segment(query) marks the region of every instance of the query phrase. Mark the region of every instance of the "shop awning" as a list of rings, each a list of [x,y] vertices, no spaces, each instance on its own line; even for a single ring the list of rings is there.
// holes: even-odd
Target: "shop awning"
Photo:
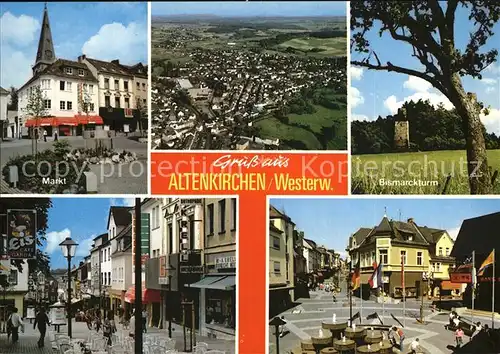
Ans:
[[[157,290],[149,289],[145,288],[143,283],[142,288],[142,302],[145,303],[160,303],[161,301],[161,296],[159,291]],[[135,285],[134,285],[129,288],[125,294],[125,301],[128,303],[134,303],[135,299]]]
[[[207,276],[203,278],[199,281],[195,283],[187,285],[190,287],[197,288],[211,289],[222,290],[231,290],[235,287],[236,283],[236,275],[227,275],[225,276]]]
[[[55,119],[54,117],[54,121],[53,125],[55,126],[59,126],[63,125],[68,126],[77,126],[78,124],[78,119],[77,121],[76,117],[56,117]]]
[[[452,282],[448,280],[445,280],[441,282],[441,288],[444,290],[461,290],[462,286],[462,284],[460,283],[452,283]]]
[[[25,123],[25,127],[45,126],[52,126],[53,124],[54,118],[40,118],[36,119],[32,118],[33,119],[28,119]]]
[[[76,115],[75,117],[77,120],[79,125],[80,124],[84,125],[91,124],[95,124],[102,125],[103,123],[103,118],[97,115],[88,115],[90,116],[82,115]]]

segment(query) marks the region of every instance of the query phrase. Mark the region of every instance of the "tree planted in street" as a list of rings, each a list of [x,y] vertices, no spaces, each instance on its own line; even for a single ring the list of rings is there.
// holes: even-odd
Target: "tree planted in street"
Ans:
[[[37,135],[40,134],[39,129],[40,124],[40,119],[48,114],[45,104],[46,96],[44,92],[39,85],[37,86],[33,86],[28,98],[28,102],[24,110],[27,115],[35,119],[35,126],[32,131],[31,135],[32,141],[32,152],[35,157],[38,152]]]
[[[452,0],[445,2],[431,1],[351,1],[351,51],[366,55],[362,60],[351,60],[352,65],[374,70],[401,73],[425,80],[442,93],[455,107],[461,118],[466,141],[470,194],[492,194],[492,181],[487,159],[485,141],[480,115],[489,113],[477,99],[476,95],[465,91],[461,78],[465,76],[481,79],[483,70],[496,61],[498,53],[496,49],[481,52],[493,33],[493,28],[500,18],[500,7],[497,1],[464,1]],[[412,57],[417,59],[423,68],[419,70],[408,66],[399,66],[390,61],[384,62],[367,38],[369,31],[378,31],[379,35],[388,33],[394,41],[405,43],[412,48]],[[456,39],[457,11],[460,6],[469,12],[469,20],[473,25],[465,48],[461,49],[458,45],[461,39]]]

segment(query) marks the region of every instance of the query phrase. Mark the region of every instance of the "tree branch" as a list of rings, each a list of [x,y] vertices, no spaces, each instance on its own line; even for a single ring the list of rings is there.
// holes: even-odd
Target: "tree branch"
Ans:
[[[448,38],[446,39],[450,40],[452,45],[454,46],[454,32],[455,14],[458,4],[458,0],[448,0],[448,4],[445,16]]]
[[[406,68],[394,65],[388,61],[386,65],[374,65],[367,62],[355,61],[351,61],[351,65],[357,66],[364,67],[368,69],[382,71],[395,72],[417,77],[422,79],[430,83],[437,89],[447,96],[448,95],[448,91],[436,78],[432,77],[425,73],[411,69]]]

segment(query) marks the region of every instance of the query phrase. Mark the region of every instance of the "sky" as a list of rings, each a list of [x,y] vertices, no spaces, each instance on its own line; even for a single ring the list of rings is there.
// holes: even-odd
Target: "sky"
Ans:
[[[423,99],[428,99],[435,105],[442,101],[447,108],[453,107],[449,101],[443,95],[424,80],[403,74],[369,70],[359,67],[351,68],[351,87],[350,98],[353,120],[373,120],[380,116],[384,117],[390,114],[395,114],[405,101]],[[476,93],[479,100],[491,107],[491,114],[481,118],[488,131],[500,134],[500,57],[497,57],[498,61],[484,71],[482,80],[464,76],[463,80],[466,91]],[[386,33],[380,38],[378,34],[378,27],[374,28],[367,37],[382,63],[389,61],[393,64],[421,70],[421,63],[411,56],[412,52],[410,44],[395,41]],[[459,6],[457,13],[457,20],[455,25],[456,41],[460,49],[464,48],[474,27],[467,17],[468,11]],[[495,33],[483,48],[484,52],[493,48],[500,48],[500,22],[492,29]],[[366,56],[356,53],[352,53],[351,60],[361,60]]]
[[[451,237],[455,239],[458,233],[463,220],[500,211],[500,204],[498,199],[385,199],[381,198],[373,199],[362,198],[338,199],[328,198],[316,199],[288,199],[274,198],[269,201],[274,207],[288,215],[296,225],[297,230],[305,232],[305,238],[314,240],[317,244],[326,246],[338,252],[344,257],[349,237],[361,227],[371,228],[378,225],[386,212],[389,219],[405,221],[409,218],[413,218],[417,225],[447,230]]]
[[[102,198],[51,198],[53,206],[48,210],[48,229],[46,235],[47,240],[43,245],[41,249],[50,255],[50,264],[52,269],[64,267],[67,267],[67,260],[63,256],[59,245],[66,237],[70,237],[78,243],[75,259],[71,261],[77,266],[83,258],[88,255],[94,238],[99,235],[107,232],[107,220],[110,206],[133,206],[135,198],[110,199]]]
[[[248,16],[327,16],[346,16],[346,2],[304,1],[297,2],[255,1],[243,2],[245,1],[231,2],[194,2],[152,2],[152,16],[167,15],[194,15],[196,14],[225,16],[229,17]]]
[[[56,57],[75,61],[79,55],[85,54],[90,57],[103,60],[108,60],[118,59],[125,64],[134,64],[138,62],[147,63],[148,38],[147,33],[147,3],[107,2],[96,3],[90,2],[48,2],[49,21],[51,28]],[[32,75],[31,67],[35,60],[43,15],[44,3],[2,2],[0,6],[0,64],[1,68],[0,85],[5,88],[12,86],[18,87],[24,84]]]

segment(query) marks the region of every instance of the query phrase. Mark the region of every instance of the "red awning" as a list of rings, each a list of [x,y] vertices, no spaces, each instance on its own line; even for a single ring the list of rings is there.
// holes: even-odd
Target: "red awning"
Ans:
[[[145,303],[159,303],[161,302],[161,298],[160,291],[151,289],[146,289],[144,283],[142,285],[142,302]],[[125,296],[125,301],[129,303],[133,303],[135,300],[135,285],[133,285],[126,291]]]
[[[77,118],[78,123],[84,125],[91,124],[95,124],[102,125],[103,123],[103,118],[97,115],[88,115],[90,116],[82,115],[75,115],[76,120]]]
[[[54,119],[54,126],[59,126],[63,125],[70,126],[77,126],[78,124],[78,119],[77,121],[76,117],[57,117],[55,118]]]
[[[25,127],[45,126],[52,126],[53,124],[54,118],[40,118],[36,119],[32,118],[33,119],[28,119],[25,123]]]

